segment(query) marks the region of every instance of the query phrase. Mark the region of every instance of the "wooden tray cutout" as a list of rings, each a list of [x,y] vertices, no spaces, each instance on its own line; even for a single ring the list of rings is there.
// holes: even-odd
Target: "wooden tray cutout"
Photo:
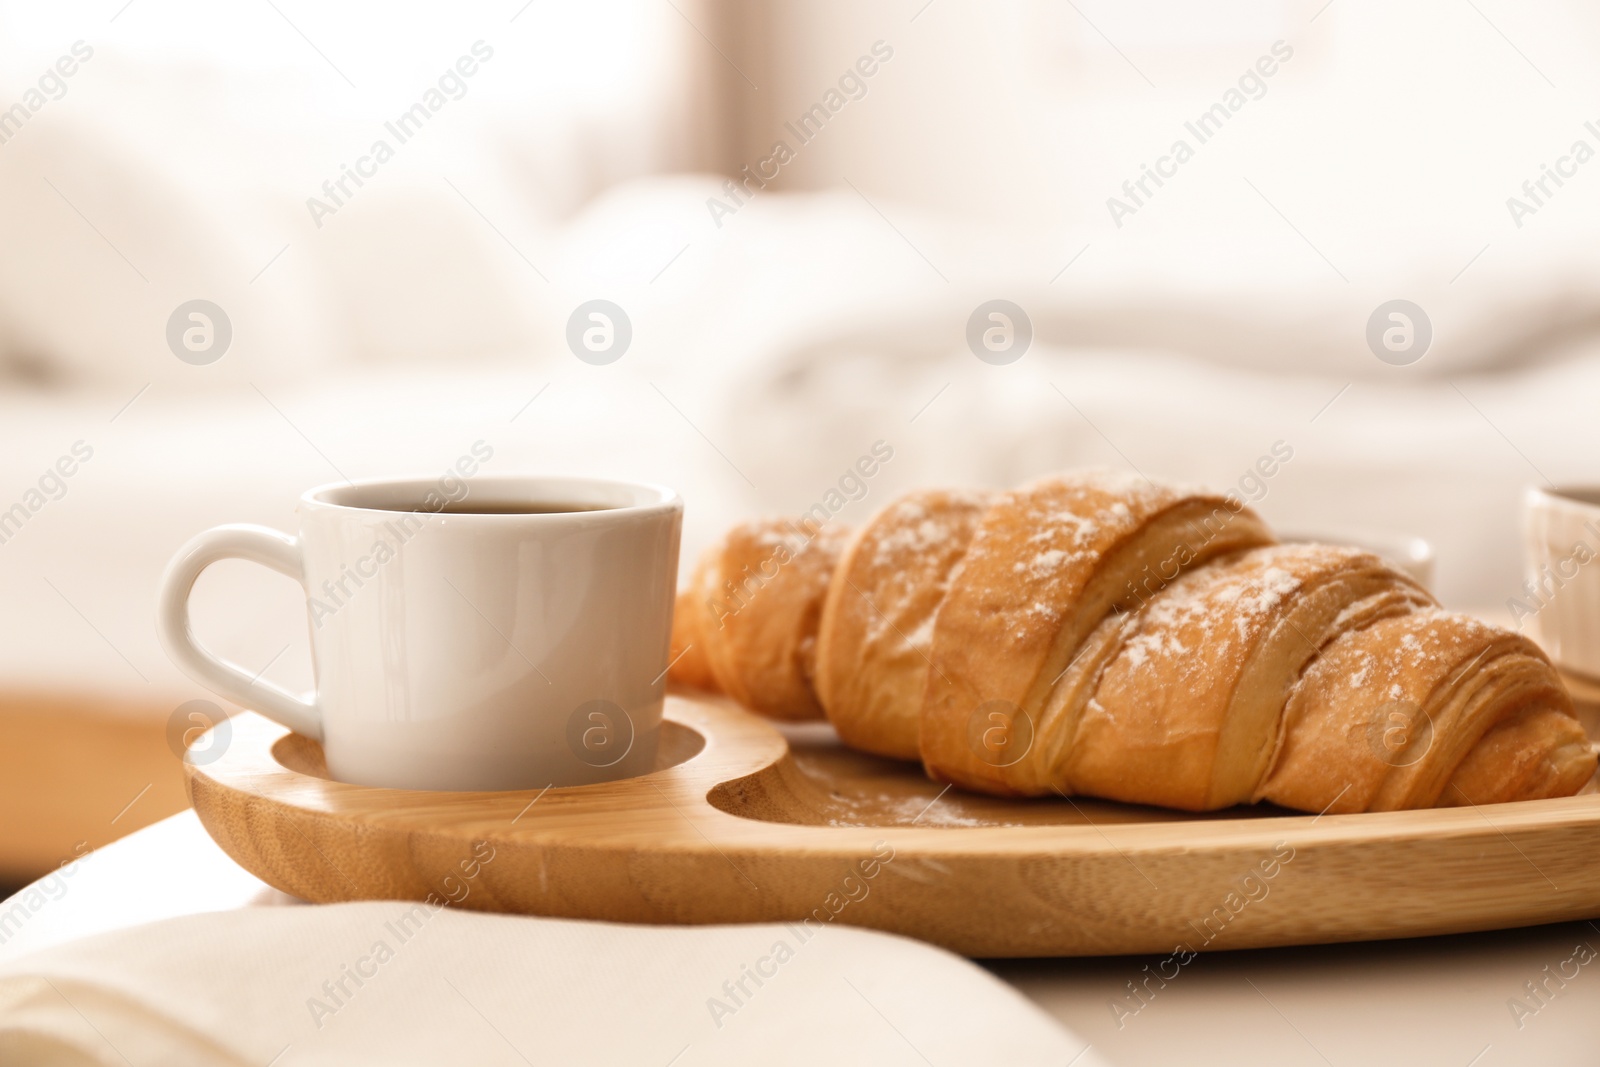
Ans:
[[[859,925],[909,935],[979,958],[1163,953],[1407,937],[1537,924],[1600,916],[1600,796],[1397,813],[1308,816],[1263,807],[1197,815],[1087,800],[1008,801],[941,789],[916,767],[847,751],[826,727],[779,728],[719,699],[668,697],[659,770],[627,781],[544,791],[477,793],[417,792],[348,785],[327,779],[319,746],[252,713],[234,717],[227,751],[206,766],[185,763],[193,805],[211,836],[242,866],[284,892],[316,903],[368,899],[426,900],[479,910],[657,924],[794,921]]]

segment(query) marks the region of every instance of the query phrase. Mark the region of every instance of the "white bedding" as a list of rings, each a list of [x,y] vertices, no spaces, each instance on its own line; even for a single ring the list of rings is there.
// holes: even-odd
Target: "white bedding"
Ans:
[[[1367,311],[1391,286],[1325,284],[1293,249],[1229,249],[1201,284],[1164,279],[1114,248],[1091,270],[1092,249],[1052,286],[1048,280],[1082,243],[1058,235],[1011,237],[905,212],[894,226],[851,194],[757,198],[717,229],[703,206],[713,181],[681,176],[616,189],[540,244],[541,282],[495,241],[458,269],[498,279],[525,317],[503,345],[479,339],[455,356],[373,362],[337,352],[301,363],[248,343],[209,369],[179,364],[153,334],[114,347],[122,368],[97,388],[51,390],[15,384],[0,393],[0,511],[12,506],[79,440],[95,453],[0,551],[0,679],[10,686],[80,687],[176,703],[200,693],[165,662],[151,626],[156,583],[166,558],[193,532],[229,520],[291,526],[295,496],[322,481],[442,469],[480,438],[496,449],[486,471],[571,471],[664,481],[688,500],[685,560],[736,516],[809,507],[876,441],[887,441],[895,456],[839,517],[857,521],[900,489],[929,482],[1005,485],[1074,464],[1133,465],[1150,476],[1233,486],[1280,441],[1294,456],[1250,495],[1278,526],[1300,532],[1371,527],[1422,535],[1439,548],[1438,593],[1453,605],[1499,604],[1517,592],[1519,494],[1538,479],[1600,481],[1592,405],[1600,364],[1583,339],[1587,303],[1566,299],[1557,330],[1537,276],[1512,285],[1513,258],[1414,296],[1435,311],[1436,349],[1413,368],[1380,365],[1360,340]],[[198,590],[198,628],[221,651],[287,685],[309,685],[304,613],[288,583],[240,564],[217,567]],[[965,349],[961,331],[976,302],[1004,293],[1030,309],[1040,334],[1032,351],[1010,367],[982,364]],[[615,365],[591,367],[567,352],[561,335],[569,307],[598,294],[623,304],[634,323],[634,347]],[[387,291],[377,273],[343,280],[357,302]],[[70,350],[77,334],[66,326],[38,351]],[[295,307],[292,286],[251,316]],[[469,304],[441,299],[430,313],[477,314]],[[947,269],[941,282],[920,253]]]

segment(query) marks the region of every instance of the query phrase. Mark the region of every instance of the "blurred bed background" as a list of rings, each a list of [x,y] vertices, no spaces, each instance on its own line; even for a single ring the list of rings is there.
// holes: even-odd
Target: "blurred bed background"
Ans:
[[[446,468],[480,439],[495,452],[485,470],[582,472],[669,482],[687,499],[685,560],[733,517],[809,507],[880,439],[895,456],[840,517],[854,522],[901,489],[927,483],[1008,484],[1069,465],[1102,464],[1242,489],[1278,527],[1302,532],[1389,531],[1425,537],[1438,548],[1436,592],[1454,607],[1494,605],[1517,593],[1519,500],[1527,484],[1598,480],[1600,166],[1571,162],[1525,215],[1506,205],[1583,141],[1600,148],[1600,12],[1575,2],[1386,4],[1359,0],[1075,0],[613,0],[430,5],[123,1],[61,6],[0,2],[0,261],[0,514],[18,503],[0,553],[0,884],[13,883],[182,807],[180,705],[208,697],[165,661],[152,627],[156,580],[175,547],[206,526],[240,520],[291,528],[298,493],[324,481]],[[196,596],[197,625],[213,648],[285,685],[310,686],[303,602],[290,584],[238,563],[208,572]],[[980,362],[964,340],[969,316],[989,299],[1012,300],[1032,319],[1033,345],[1014,363]],[[576,358],[565,342],[568,316],[596,297],[624,308],[634,335],[622,359],[599,367]],[[1393,367],[1367,348],[1367,317],[1402,297],[1427,311],[1434,339],[1420,362]],[[168,318],[194,298],[223,308],[233,335],[222,359],[192,366],[167,345]],[[1269,479],[1247,474],[1276,445],[1293,451]],[[1204,144],[1185,127],[1222,103]],[[422,103],[404,144],[387,128]],[[1181,137],[1195,150],[1181,164],[1159,162]],[[1168,175],[1129,195],[1147,165]],[[393,158],[363,162],[382,138]]]

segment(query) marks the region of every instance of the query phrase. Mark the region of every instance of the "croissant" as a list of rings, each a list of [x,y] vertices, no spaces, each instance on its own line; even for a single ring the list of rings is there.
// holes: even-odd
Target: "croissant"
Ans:
[[[1093,470],[1047,478],[1014,491],[920,491],[898,498],[854,532],[775,519],[745,524],[705,553],[676,605],[671,676],[676,683],[724,692],[764,714],[783,719],[828,718],[845,744],[881,756],[919,760],[934,779],[999,796],[1082,795],[1196,811],[1260,802],[1317,813],[1390,810],[1572,795],[1593,776],[1597,759],[1554,669],[1536,645],[1519,635],[1443,609],[1423,588],[1378,557],[1349,547],[1277,543],[1262,519],[1236,498]]]
[[[848,533],[838,526],[811,529],[785,519],[746,523],[731,530],[694,573],[689,589],[680,594],[674,616],[670,678],[678,683],[725,693],[756,712],[778,719],[799,720],[822,717],[823,712],[812,683],[823,596]],[[684,604],[699,604],[702,612],[686,608]]]

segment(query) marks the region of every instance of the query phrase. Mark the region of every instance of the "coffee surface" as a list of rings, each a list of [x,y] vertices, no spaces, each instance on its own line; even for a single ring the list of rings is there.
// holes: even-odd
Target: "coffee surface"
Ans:
[[[414,509],[420,513],[498,515],[539,514],[557,514],[591,512],[612,509],[612,505],[567,501],[541,501],[494,503],[475,503],[468,500],[448,504],[437,510],[422,508]]]

